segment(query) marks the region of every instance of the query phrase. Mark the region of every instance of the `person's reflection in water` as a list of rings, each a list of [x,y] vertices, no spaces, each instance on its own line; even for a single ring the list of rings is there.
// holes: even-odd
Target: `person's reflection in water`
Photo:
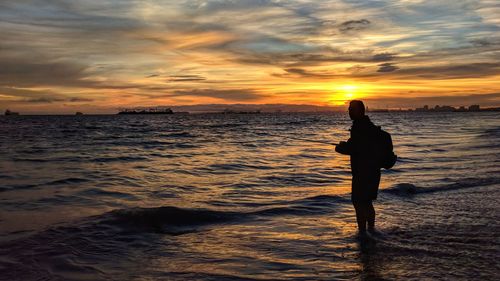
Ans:
[[[361,251],[359,256],[362,268],[362,271],[360,276],[360,280],[373,281],[389,280],[382,277],[381,275],[384,257],[377,255],[377,249],[375,241],[370,240],[360,241],[360,247]]]
[[[381,175],[379,162],[377,156],[377,150],[376,135],[379,128],[375,126],[365,114],[365,108],[363,102],[358,100],[354,100],[350,102],[349,111],[349,115],[353,122],[350,132],[350,139],[346,142],[341,142],[336,146],[335,150],[342,154],[350,155],[352,178],[352,193],[351,198],[355,209],[359,235],[363,237],[366,233],[367,227],[369,232],[375,232],[375,212],[372,201],[376,199]]]

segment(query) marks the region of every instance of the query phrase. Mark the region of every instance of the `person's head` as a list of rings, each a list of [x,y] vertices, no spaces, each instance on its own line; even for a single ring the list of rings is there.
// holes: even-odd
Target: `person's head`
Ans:
[[[357,120],[363,118],[365,115],[365,107],[362,101],[358,100],[352,100],[349,105],[349,115],[352,121],[353,120]]]

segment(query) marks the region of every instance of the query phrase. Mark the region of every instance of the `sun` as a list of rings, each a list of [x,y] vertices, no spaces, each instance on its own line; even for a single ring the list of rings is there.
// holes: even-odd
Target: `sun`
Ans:
[[[350,100],[356,97],[359,90],[359,86],[351,84],[345,84],[340,86],[336,89],[339,95],[340,93],[339,98],[346,100]]]
[[[363,84],[353,83],[348,83],[344,84],[338,84],[333,87],[333,92],[330,96],[329,103],[337,105],[344,105],[348,101],[355,99],[358,99],[365,95],[368,90],[368,86]]]

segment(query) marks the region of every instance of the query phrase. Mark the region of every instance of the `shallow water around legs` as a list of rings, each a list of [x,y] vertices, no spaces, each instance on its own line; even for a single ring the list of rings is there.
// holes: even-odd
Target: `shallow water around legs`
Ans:
[[[333,142],[348,139],[350,122],[344,114],[318,113],[234,115],[102,116],[0,116],[0,279],[11,280],[57,279],[62,280],[355,280],[406,280],[410,279],[494,280],[499,274],[500,234],[500,115],[496,113],[413,113],[373,113],[370,119],[392,134],[399,160],[394,169],[383,171],[381,189],[376,205],[378,234],[365,239],[357,239],[354,213],[349,198],[350,182],[349,159],[334,152],[333,146],[309,140]]]

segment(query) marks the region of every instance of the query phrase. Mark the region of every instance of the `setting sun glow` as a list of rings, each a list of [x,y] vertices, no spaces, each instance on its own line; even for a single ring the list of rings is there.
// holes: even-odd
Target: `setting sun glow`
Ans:
[[[348,101],[354,99],[359,98],[365,95],[366,93],[366,87],[358,84],[342,84],[335,87],[334,88],[332,95],[330,96],[329,103],[333,105],[340,105],[344,104]]]
[[[347,84],[340,87],[340,90],[345,98],[348,99],[350,99],[354,98],[355,94],[357,93],[358,87],[359,86]]]

